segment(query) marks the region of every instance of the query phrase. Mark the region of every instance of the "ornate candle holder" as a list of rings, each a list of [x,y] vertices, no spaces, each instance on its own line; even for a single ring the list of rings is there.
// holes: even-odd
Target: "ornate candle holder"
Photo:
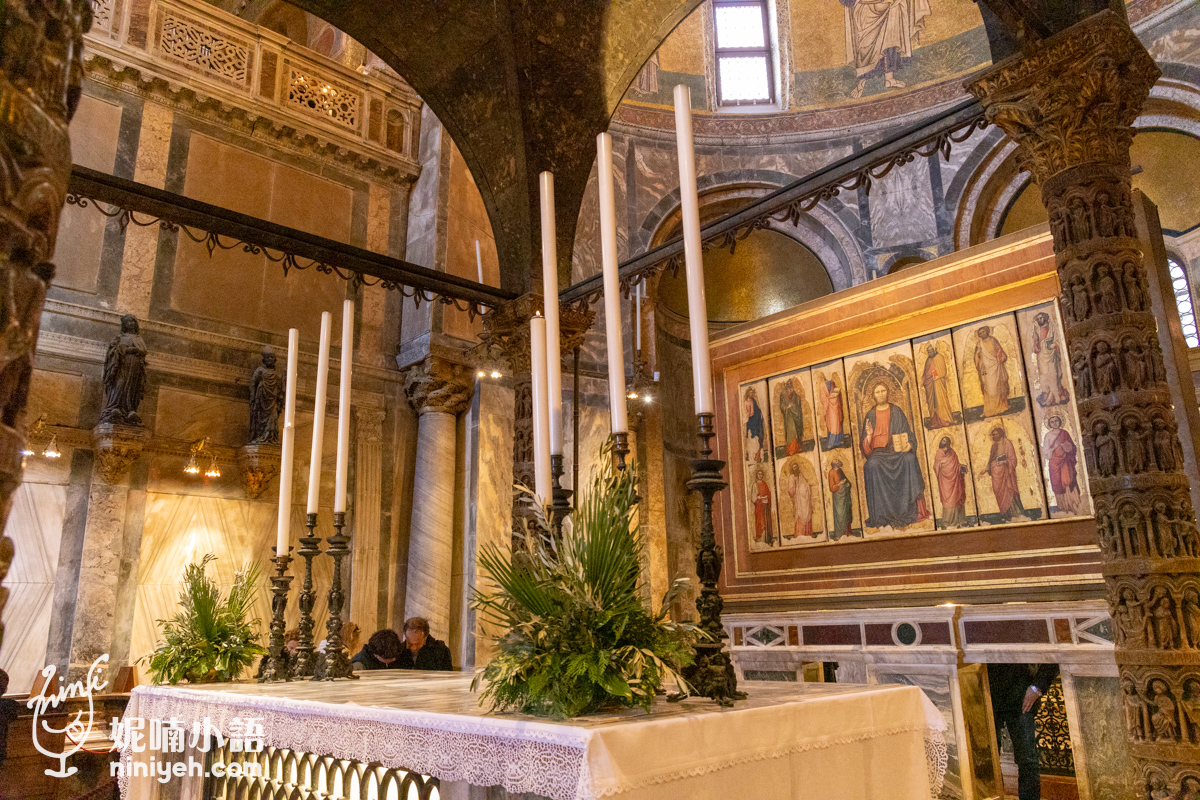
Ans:
[[[564,472],[563,455],[551,455],[552,487],[551,522],[555,538],[561,541],[563,523],[572,511],[571,500],[573,492],[562,487],[560,482]]]
[[[262,683],[288,681],[292,679],[290,666],[284,655],[286,645],[285,638],[286,623],[285,616],[290,585],[293,579],[287,572],[292,559],[290,555],[284,553],[271,559],[276,566],[276,573],[271,577],[272,587],[272,605],[273,615],[270,625],[269,652],[267,664],[258,681]],[[289,546],[288,553],[292,550]]]
[[[308,535],[299,539],[300,547],[297,553],[305,559],[305,571],[303,585],[299,597],[300,621],[299,632],[299,640],[293,672],[293,678],[303,678],[312,676],[314,669],[314,647],[313,632],[314,622],[312,614],[315,603],[315,594],[312,577],[312,559],[320,553],[320,538],[314,535],[317,522],[317,513],[308,513],[306,521]]]
[[[626,467],[626,457],[630,452],[628,432],[620,432],[612,434],[615,442],[614,451],[614,456],[616,460],[616,467],[619,471],[623,471]]]
[[[716,493],[728,486],[721,474],[726,462],[712,458],[711,440],[715,434],[712,413],[698,414],[700,446],[697,457],[691,460],[692,476],[686,486],[702,495],[702,510],[699,549],[696,555],[697,574],[702,588],[695,604],[700,617],[699,628],[708,636],[695,645],[695,663],[684,670],[684,676],[696,695],[716,700],[721,706],[731,706],[735,700],[746,698],[745,693],[738,691],[736,675],[729,653],[724,648],[723,641],[726,637],[721,621],[723,602],[717,587],[724,558],[722,548],[716,544],[713,520],[713,500]]]
[[[329,544],[327,551],[334,561],[333,575],[328,597],[328,611],[326,645],[324,652],[320,654],[317,660],[312,680],[317,681],[345,678],[355,679],[349,657],[343,648],[341,633],[343,623],[341,614],[344,602],[341,575],[342,560],[349,552],[348,544],[351,539],[342,533],[345,522],[345,512],[334,512],[335,535],[328,537]]]

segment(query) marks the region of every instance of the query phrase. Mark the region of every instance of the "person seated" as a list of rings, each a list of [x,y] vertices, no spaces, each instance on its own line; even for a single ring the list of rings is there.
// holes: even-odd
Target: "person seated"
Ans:
[[[352,664],[356,669],[375,670],[398,669],[402,668],[399,662],[402,649],[400,638],[396,632],[390,629],[382,629],[373,634],[361,651],[352,658]]]
[[[9,727],[19,714],[21,705],[16,700],[2,696],[7,692],[9,683],[9,676],[6,671],[0,669],[0,766],[5,762],[7,749],[7,736]]]
[[[342,649],[348,653],[352,653],[358,650],[361,633],[359,626],[350,620],[343,623],[340,634],[342,641]],[[328,639],[322,639],[316,648],[316,652],[323,654],[326,650]]]
[[[293,666],[294,659],[299,643],[299,628],[294,628],[287,631],[284,636],[285,642],[284,648],[281,652],[281,659],[283,663],[285,674],[290,673]],[[263,678],[270,658],[269,653],[262,656],[255,677],[259,679]]]
[[[404,669],[439,671],[453,671],[451,652],[444,642],[430,636],[430,628],[426,619],[419,617],[411,617],[404,623],[405,646],[400,658],[400,666]]]

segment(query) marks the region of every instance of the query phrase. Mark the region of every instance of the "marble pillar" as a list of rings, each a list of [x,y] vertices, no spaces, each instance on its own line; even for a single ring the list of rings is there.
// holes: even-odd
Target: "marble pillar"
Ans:
[[[488,576],[478,565],[478,553],[491,544],[507,552],[511,546],[513,465],[509,454],[512,448],[514,395],[511,389],[492,381],[480,381],[466,419],[465,439],[466,493],[462,568],[464,589],[461,654],[454,659],[465,669],[485,665],[493,652],[488,634],[470,603],[473,587],[488,587]]]
[[[124,247],[116,308],[144,320],[150,313],[150,300],[157,256],[160,227],[156,224],[144,227],[132,224],[125,230]],[[143,107],[134,175],[134,181],[161,189],[165,184],[173,120],[173,110],[168,106],[147,102]]]
[[[1138,766],[1137,796],[1144,798],[1191,797],[1200,791],[1200,727],[1188,710],[1200,701],[1200,542],[1156,320],[1148,294],[1147,271],[1132,201],[1130,149],[1134,122],[1161,72],[1122,16],[1105,10],[991,67],[967,85],[990,119],[1016,143],[1020,164],[1039,184],[1053,233],[1067,341],[1074,373],[1090,485],[1095,504],[1106,588],[1114,623],[1122,710],[1131,752]]]
[[[348,619],[355,622],[367,636],[382,626],[384,621],[379,616],[379,598],[383,455],[383,424],[385,415],[383,409],[369,408],[356,408],[355,413],[356,432],[355,475],[353,516],[352,569],[351,601]]]
[[[405,390],[410,403],[419,416],[404,611],[406,617],[420,616],[428,619],[433,637],[445,640],[450,638],[455,517],[455,470],[457,450],[457,418],[470,404],[472,389],[465,367],[431,356],[405,371]]]

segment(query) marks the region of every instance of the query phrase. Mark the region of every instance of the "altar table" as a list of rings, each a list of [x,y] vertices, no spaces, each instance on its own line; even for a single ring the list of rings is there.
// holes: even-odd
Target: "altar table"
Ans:
[[[660,699],[649,712],[628,710],[557,722],[515,714],[488,714],[470,688],[471,674],[390,672],[365,673],[358,681],[210,685],[189,687],[140,686],[134,690],[125,717],[191,723],[207,719],[227,735],[234,717],[261,719],[264,745],[411,770],[442,780],[442,797],[464,794],[453,786],[501,786],[513,793],[531,793],[559,800],[682,798],[689,800],[925,800],[938,794],[946,764],[945,723],[934,706],[917,687],[745,682],[748,699],[727,710],[702,697],[672,704]],[[157,796],[159,784],[144,778],[122,779],[123,800],[148,800]],[[123,762],[150,756],[126,751]]]

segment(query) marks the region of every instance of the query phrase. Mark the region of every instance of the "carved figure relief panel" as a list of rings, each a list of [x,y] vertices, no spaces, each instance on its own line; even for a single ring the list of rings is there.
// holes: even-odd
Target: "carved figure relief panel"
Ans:
[[[1037,520],[1089,516],[1093,512],[1082,459],[1081,431],[1057,305],[1050,302],[740,385],[740,435],[746,464],[744,497],[752,552],[987,525],[1021,524]],[[1119,520],[1112,520],[1114,548],[1121,537]]]

